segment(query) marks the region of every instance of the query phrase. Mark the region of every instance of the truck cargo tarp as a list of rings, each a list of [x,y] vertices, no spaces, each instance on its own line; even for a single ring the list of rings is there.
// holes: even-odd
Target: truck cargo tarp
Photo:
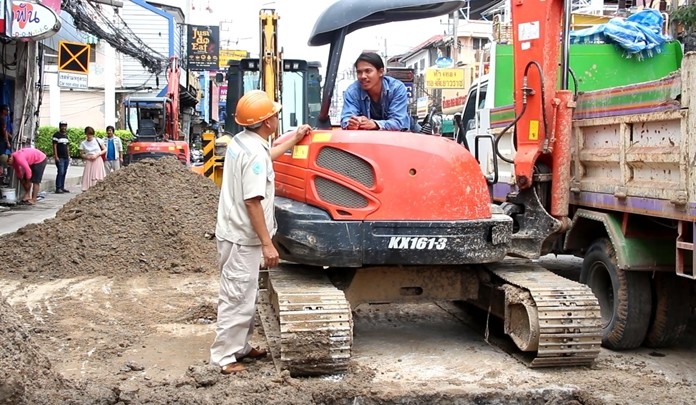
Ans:
[[[624,56],[641,59],[651,57],[662,51],[662,45],[671,38],[661,34],[664,19],[658,10],[651,9],[645,9],[626,18],[613,18],[607,23],[576,31],[570,32],[571,43],[613,43],[624,49]]]

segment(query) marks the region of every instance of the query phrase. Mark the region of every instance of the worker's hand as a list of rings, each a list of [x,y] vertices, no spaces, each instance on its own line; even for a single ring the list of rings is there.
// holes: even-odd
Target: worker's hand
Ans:
[[[297,142],[301,141],[304,137],[310,134],[311,134],[312,130],[311,126],[307,125],[308,124],[304,124],[297,128],[295,136],[295,141]]]
[[[359,129],[364,130],[374,130],[379,129],[379,128],[375,121],[370,119],[366,117],[358,117],[360,118],[360,122]]]
[[[272,243],[266,245],[262,245],[262,249],[263,257],[266,268],[270,269],[278,265],[279,261],[279,255],[276,249]]]
[[[356,130],[360,128],[361,119],[366,117],[358,116],[354,116],[350,117],[348,122],[347,129],[352,130]]]

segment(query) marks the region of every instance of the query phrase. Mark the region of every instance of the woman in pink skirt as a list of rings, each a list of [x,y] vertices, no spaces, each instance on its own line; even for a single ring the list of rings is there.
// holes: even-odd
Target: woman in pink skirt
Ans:
[[[105,169],[102,157],[106,152],[106,150],[99,140],[94,137],[95,132],[93,128],[89,126],[85,128],[86,140],[81,143],[79,147],[81,154],[85,164],[82,179],[82,191],[87,191],[90,187],[94,185],[99,181],[103,180],[105,176]]]

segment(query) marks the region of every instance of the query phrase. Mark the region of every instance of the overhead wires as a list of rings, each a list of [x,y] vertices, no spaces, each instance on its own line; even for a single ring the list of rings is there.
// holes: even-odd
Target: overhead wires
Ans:
[[[136,35],[118,13],[114,13],[114,17],[108,16],[102,11],[101,7],[84,0],[63,0],[62,8],[72,15],[76,28],[89,33],[108,43],[120,52],[136,59],[141,62],[144,67],[154,74],[159,74],[165,70],[168,62],[167,57],[150,47]],[[112,18],[116,19],[117,23],[112,22]]]

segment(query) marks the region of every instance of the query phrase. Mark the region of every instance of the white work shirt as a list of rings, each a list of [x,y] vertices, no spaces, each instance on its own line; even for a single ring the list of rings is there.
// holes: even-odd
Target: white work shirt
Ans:
[[[227,147],[223,169],[223,175],[218,210],[216,230],[216,237],[221,240],[225,240],[241,245],[260,245],[261,242],[251,224],[250,218],[244,200],[262,196],[261,203],[267,228],[270,235],[274,235],[277,228],[274,213],[274,199],[275,195],[274,180],[274,172],[270,155],[270,148],[268,142],[252,131],[244,130],[236,135],[229,143]]]

